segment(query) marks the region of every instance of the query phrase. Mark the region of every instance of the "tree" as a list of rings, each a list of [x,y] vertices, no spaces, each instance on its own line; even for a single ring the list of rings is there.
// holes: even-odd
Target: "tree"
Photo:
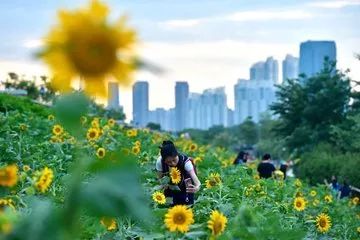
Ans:
[[[239,136],[238,137],[242,143],[242,144],[249,145],[253,145],[257,143],[259,138],[258,132],[258,128],[255,122],[252,121],[251,117],[248,117],[245,121],[238,126],[238,132]]]
[[[155,130],[160,131],[161,129],[161,125],[159,124],[150,122],[150,123],[147,124],[146,127],[152,130]]]
[[[332,125],[340,124],[346,118],[350,105],[350,95],[351,91],[350,80],[345,73],[336,70],[335,63],[326,60],[322,71],[313,77],[308,78],[303,75],[299,79],[287,80],[282,86],[278,86],[278,90],[276,93],[277,101],[270,107],[279,118],[279,122],[275,130],[278,136],[285,139],[288,147],[291,149],[297,149],[302,152],[320,142],[329,142],[330,136],[330,130]]]

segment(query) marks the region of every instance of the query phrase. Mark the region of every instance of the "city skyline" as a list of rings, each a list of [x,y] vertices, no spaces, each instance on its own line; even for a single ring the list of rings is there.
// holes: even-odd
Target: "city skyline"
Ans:
[[[155,0],[150,2],[142,0],[128,1],[105,0],[109,5],[114,18],[124,13],[128,13],[130,24],[138,30],[140,42],[138,51],[140,56],[165,70],[163,75],[155,75],[148,72],[140,71],[135,75],[135,80],[146,80],[151,82],[149,108],[163,107],[168,109],[175,106],[174,87],[176,81],[188,81],[191,85],[190,92],[201,92],[205,89],[225,86],[229,108],[234,109],[234,94],[232,86],[241,78],[249,79],[249,69],[252,64],[271,56],[279,61],[279,80],[282,80],[282,61],[288,53],[295,57],[299,57],[299,43],[309,40],[334,40],[337,44],[339,69],[351,69],[349,76],[355,79],[360,79],[360,69],[353,53],[360,52],[360,30],[356,24],[360,8],[360,0],[336,1],[287,1],[283,0],[274,2],[230,0],[218,1],[207,0],[195,1],[185,0],[180,2]],[[54,22],[57,9],[62,8],[71,9],[84,4],[87,0],[51,0],[44,2],[30,2],[22,0],[5,0],[0,2],[0,30],[3,34],[0,46],[0,79],[4,80],[6,73],[10,71],[32,75],[42,75],[47,73],[42,64],[33,58],[41,42],[41,38]],[[132,115],[132,99],[131,88],[120,90],[120,101],[129,120]]]

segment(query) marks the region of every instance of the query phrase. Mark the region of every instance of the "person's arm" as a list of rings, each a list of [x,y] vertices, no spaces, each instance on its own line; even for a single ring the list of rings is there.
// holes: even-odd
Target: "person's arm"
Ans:
[[[186,189],[186,192],[190,193],[194,193],[200,190],[201,183],[200,182],[194,170],[193,170],[189,172],[189,174],[194,184],[190,184]]]

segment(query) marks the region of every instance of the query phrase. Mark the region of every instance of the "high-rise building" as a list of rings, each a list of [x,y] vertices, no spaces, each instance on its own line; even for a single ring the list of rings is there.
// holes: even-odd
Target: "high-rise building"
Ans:
[[[268,57],[265,62],[261,61],[256,63],[251,66],[250,71],[250,80],[253,80],[258,81],[267,80],[272,82],[275,84],[279,83],[278,82],[278,61],[276,60],[272,57]]]
[[[178,81],[180,82],[176,82],[175,89],[175,110],[176,122],[176,126],[175,131],[180,131],[184,129],[186,125],[186,117],[188,101],[189,91],[189,86],[187,82],[182,82]]]
[[[288,53],[282,63],[283,81],[283,82],[287,79],[294,79],[298,77],[299,65],[299,59],[289,54]]]
[[[187,128],[201,129],[202,127],[201,111],[202,107],[201,102],[201,94],[197,93],[190,93],[188,101],[188,112],[186,120],[187,121],[186,125],[186,129]]]
[[[212,89],[208,89],[204,90],[201,97],[202,103],[202,128],[207,129],[213,126],[218,125],[227,126],[227,98],[225,92],[225,88],[223,87]]]
[[[336,45],[334,41],[307,41],[301,43],[300,48],[300,56],[299,73],[304,74],[308,77],[311,77],[318,73],[323,69],[324,65],[324,60],[326,56],[330,61],[336,61]]]
[[[133,122],[135,126],[144,127],[145,127],[148,122],[149,108],[149,86],[148,82],[144,81],[137,81],[133,86]]]
[[[271,81],[275,84],[279,83],[278,82],[278,61],[276,60],[272,57],[268,57],[265,62],[265,68],[264,75],[264,79],[257,79],[260,80],[266,80]]]
[[[258,62],[254,64],[253,64],[250,69],[250,80],[264,80],[265,78],[265,63],[263,62]]]
[[[107,108],[110,109],[118,109],[120,108],[119,99],[119,86],[117,82],[109,82],[108,85],[108,103]]]
[[[234,124],[239,124],[243,122],[246,118],[251,117],[254,122],[258,122],[261,113],[269,110],[269,106],[275,99],[275,90],[273,82],[265,80],[257,81],[251,81],[243,79],[239,79],[237,84],[234,87],[234,98],[235,102],[234,119]]]

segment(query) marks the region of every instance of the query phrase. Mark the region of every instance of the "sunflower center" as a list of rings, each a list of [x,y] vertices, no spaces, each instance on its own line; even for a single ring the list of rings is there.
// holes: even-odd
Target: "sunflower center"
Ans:
[[[78,71],[82,75],[88,77],[96,77],[105,73],[109,71],[115,64],[117,59],[116,54],[117,46],[114,38],[108,29],[100,27],[93,26],[89,29],[76,32],[71,34],[69,40],[69,58],[73,65]]]
[[[157,195],[156,198],[157,200],[161,201],[162,199],[163,198],[159,195]]]
[[[96,132],[90,132],[89,136],[91,137],[89,138],[94,138],[96,134],[94,133]]]
[[[222,227],[222,223],[219,221],[215,221],[213,228],[214,232],[215,235],[219,234],[221,231]]]
[[[211,186],[215,186],[217,184],[216,180],[212,179],[209,181],[209,183]]]
[[[327,226],[327,222],[326,219],[322,218],[323,219],[320,219],[319,223],[320,227],[322,227],[323,228]]]
[[[299,207],[303,206],[302,205],[302,203],[298,201],[297,203],[296,201],[296,206]]]
[[[184,214],[182,213],[178,213],[174,215],[173,219],[174,223],[180,225],[185,223],[186,218]]]

